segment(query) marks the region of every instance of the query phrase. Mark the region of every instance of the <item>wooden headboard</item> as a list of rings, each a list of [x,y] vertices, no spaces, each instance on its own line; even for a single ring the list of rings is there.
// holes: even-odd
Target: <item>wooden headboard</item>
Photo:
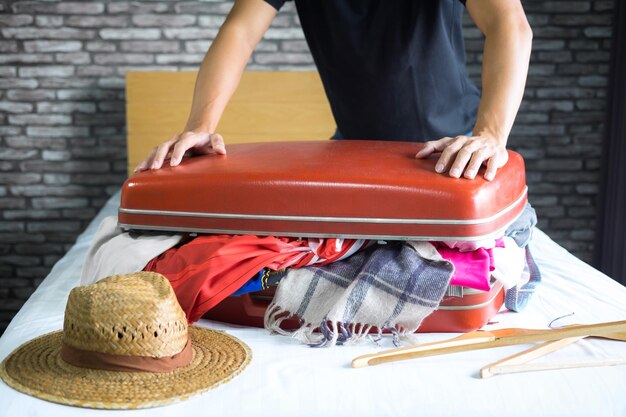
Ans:
[[[266,141],[328,139],[334,131],[335,125],[319,76],[316,72],[245,72],[238,88],[225,110],[217,130],[224,137],[226,145],[234,143]],[[126,79],[127,137],[128,153],[128,174],[146,156],[153,147],[180,132],[184,127],[190,110],[196,76],[196,72],[128,72]]]

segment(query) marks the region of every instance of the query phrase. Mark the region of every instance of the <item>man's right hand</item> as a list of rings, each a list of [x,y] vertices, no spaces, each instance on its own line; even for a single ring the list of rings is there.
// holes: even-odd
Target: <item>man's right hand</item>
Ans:
[[[150,169],[158,169],[162,167],[164,162],[169,159],[169,166],[178,166],[184,156],[191,155],[214,154],[225,155],[226,151],[223,138],[220,134],[197,131],[186,131],[176,136],[175,136],[155,147],[151,152],[133,171],[138,172]]]

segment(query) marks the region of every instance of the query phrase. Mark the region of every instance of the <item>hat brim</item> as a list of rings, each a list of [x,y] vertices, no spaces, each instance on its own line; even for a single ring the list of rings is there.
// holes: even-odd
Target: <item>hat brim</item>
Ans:
[[[210,389],[228,381],[242,371],[250,362],[252,355],[248,346],[238,339],[223,332],[203,328],[190,325],[189,330],[193,351],[193,360],[186,366],[166,373],[134,372],[121,372],[82,368],[71,365],[62,360],[59,354],[62,337],[62,331],[53,332],[34,339],[20,346],[5,359],[0,366],[0,376],[8,385],[21,392],[46,400],[61,404],[100,409],[130,409],[154,407],[173,403]]]

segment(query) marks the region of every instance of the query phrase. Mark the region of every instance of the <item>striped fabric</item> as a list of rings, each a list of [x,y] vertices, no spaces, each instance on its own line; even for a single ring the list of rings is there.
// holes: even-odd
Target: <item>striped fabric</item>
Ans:
[[[412,333],[418,328],[424,318],[434,311],[444,295],[453,272],[453,265],[439,256],[434,246],[426,242],[396,243],[376,245],[359,252],[346,259],[321,267],[306,267],[289,271],[280,283],[273,301],[266,311],[265,326],[272,331],[294,337],[313,346],[331,346],[338,344],[358,342],[374,326],[380,331],[387,329],[393,333],[396,344],[403,335]],[[279,328],[282,321],[295,315],[302,320],[302,327],[292,332]],[[321,332],[312,332],[319,327]]]

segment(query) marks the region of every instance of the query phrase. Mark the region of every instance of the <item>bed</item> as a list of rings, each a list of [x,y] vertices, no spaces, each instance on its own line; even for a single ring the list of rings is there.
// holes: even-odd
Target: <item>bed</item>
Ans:
[[[315,416],[320,415],[401,416],[417,415],[434,416],[626,416],[626,366],[611,366],[504,375],[486,379],[479,379],[478,371],[482,366],[529,347],[525,345],[462,353],[397,362],[359,369],[350,368],[351,360],[357,356],[393,346],[387,337],[377,345],[369,339],[358,345],[319,349],[309,348],[290,338],[271,335],[264,329],[249,328],[202,320],[199,325],[224,330],[246,342],[253,350],[253,360],[245,372],[228,383],[191,399],[161,408],[129,411],[88,410],[55,404],[24,395],[0,383],[0,416],[84,416],[88,415],[185,416]],[[522,313],[500,312],[486,328],[517,327],[547,328],[550,322],[562,316],[554,325],[626,320],[626,288],[573,256],[537,229],[530,247],[543,274],[543,281],[526,310]],[[14,349],[27,340],[62,327],[64,307],[70,290],[78,284],[82,263],[99,224],[104,217],[115,214],[119,203],[119,192],[110,199],[71,249],[58,263],[15,317],[0,340],[0,358],[4,358]],[[182,77],[188,90],[193,87],[192,75],[130,74],[129,79],[129,147],[136,157],[129,157],[129,167],[138,162],[137,158],[147,146],[145,139],[157,131],[168,134],[166,127],[148,123],[143,134],[140,127],[147,123],[136,120],[133,108],[142,104],[133,101],[136,94],[163,110],[147,109],[155,119],[177,100],[145,97],[146,82],[164,77]],[[595,339],[585,339],[536,361],[575,361],[626,358],[626,343]],[[332,128],[327,106],[313,104],[297,108],[316,113],[316,135],[329,134]],[[316,94],[302,95],[301,100],[319,101],[323,94],[314,74],[303,74],[317,90]],[[451,334],[418,334],[419,343],[449,338]],[[167,87],[183,98],[187,90],[174,88],[170,82]],[[297,139],[302,132],[288,132],[287,139]],[[287,111],[294,103],[281,102]],[[241,128],[241,122],[234,121],[234,128]],[[141,144],[130,141],[142,136]],[[249,101],[241,99],[242,105],[251,106]],[[259,94],[254,87],[249,94]],[[168,123],[177,123],[171,116]]]

